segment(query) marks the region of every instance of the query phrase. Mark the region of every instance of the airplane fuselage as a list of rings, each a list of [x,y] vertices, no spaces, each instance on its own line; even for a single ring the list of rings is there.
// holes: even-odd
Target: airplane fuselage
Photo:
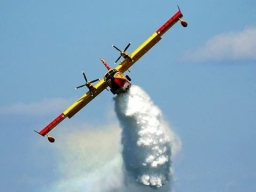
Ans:
[[[105,74],[104,79],[104,80],[110,88],[111,92],[114,94],[118,94],[123,93],[128,91],[131,86],[131,84],[129,80],[124,75],[124,74],[115,69],[111,69]]]
[[[133,65],[156,44],[160,41],[163,35],[175,24],[180,21],[183,27],[187,27],[187,22],[182,19],[183,16],[178,6],[179,10],[156,31],[150,36],[130,54],[126,53],[126,49],[127,50],[131,43],[126,46],[124,50],[120,50],[120,49],[113,45],[114,48],[120,52],[120,55],[117,59],[115,63],[117,63],[123,56],[124,60],[113,69],[102,59],[101,60],[104,65],[107,69],[107,73],[105,74],[103,79],[97,79],[88,82],[86,77],[84,73],[83,74],[86,83],[82,85],[77,87],[78,88],[86,86],[89,88],[89,91],[84,94],[67,108],[58,116],[51,122],[40,131],[36,132],[42,136],[47,136],[50,142],[54,142],[54,138],[48,134],[48,133],[67,117],[71,118],[79,111],[94,99],[98,95],[104,90],[110,87],[110,91],[114,94],[120,94],[128,91],[131,85],[129,76],[123,74]],[[96,85],[92,84],[97,81],[99,81]]]

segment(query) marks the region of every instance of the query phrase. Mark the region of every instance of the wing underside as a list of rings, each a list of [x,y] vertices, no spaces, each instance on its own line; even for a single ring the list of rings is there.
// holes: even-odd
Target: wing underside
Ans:
[[[161,40],[161,36],[166,32],[176,23],[180,20],[183,16],[180,10],[178,10],[173,16],[156,31],[147,39],[137,48],[129,55],[130,59],[126,59],[121,62],[120,65],[117,66],[116,69],[123,73],[126,71],[137,61],[146,53],[156,44]]]
[[[72,117],[85,106],[99,94],[107,87],[105,82],[102,78],[95,86],[94,85],[95,89],[93,96],[92,96],[90,91],[89,91],[77,100],[65,110],[56,118],[40,131],[38,133],[43,136],[47,135],[48,133],[62,121],[67,117],[70,118]]]

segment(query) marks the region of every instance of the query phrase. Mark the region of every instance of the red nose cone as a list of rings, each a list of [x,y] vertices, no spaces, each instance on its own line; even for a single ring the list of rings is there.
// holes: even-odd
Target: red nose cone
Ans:
[[[183,21],[182,19],[181,24],[183,27],[187,27],[188,25],[186,21],[184,19]]]
[[[48,136],[48,138],[49,142],[54,143],[55,141],[54,137],[50,136]]]

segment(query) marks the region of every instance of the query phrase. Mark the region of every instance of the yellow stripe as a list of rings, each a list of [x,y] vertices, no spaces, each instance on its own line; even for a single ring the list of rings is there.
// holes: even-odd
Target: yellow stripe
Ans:
[[[155,31],[149,38],[145,41],[131,54],[131,58],[136,61],[141,57],[157,43],[161,38]]]
[[[130,59],[125,59],[121,64],[116,67],[116,69],[123,73],[126,71],[137,61],[148,51],[159,41],[161,40],[161,36],[154,32],[151,36],[140,45],[136,50],[132,52],[130,56],[133,61],[128,60]]]
[[[96,89],[96,91],[93,96],[90,95],[90,91],[89,91],[81,97],[70,106],[62,113],[69,118],[70,118],[74,115],[85,106],[99,94],[107,87],[104,80],[102,79],[94,86]]]

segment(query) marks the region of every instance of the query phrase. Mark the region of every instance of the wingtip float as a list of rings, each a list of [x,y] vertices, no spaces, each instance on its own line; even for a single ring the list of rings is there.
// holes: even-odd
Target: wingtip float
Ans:
[[[179,19],[181,23],[181,24],[183,27],[187,27],[188,25],[188,23],[184,20],[180,18],[182,17],[179,17]],[[181,8],[177,5],[179,12],[182,14],[180,9]],[[183,16],[184,15],[182,15],[182,16]]]
[[[114,94],[118,94],[123,93],[128,91],[131,85],[131,78],[127,75],[122,74],[129,70],[132,65],[136,62],[156,44],[161,40],[162,35],[168,31],[172,26],[178,22],[180,22],[183,27],[187,27],[188,25],[186,21],[182,19],[183,15],[179,7],[178,6],[178,11],[147,39],[130,54],[126,52],[132,43],[128,43],[124,50],[121,50],[117,47],[113,45],[116,50],[120,52],[120,56],[116,59],[115,64],[122,58],[124,60],[119,62],[121,63],[114,68],[111,68],[104,59],[100,59],[104,66],[106,67],[107,71],[103,78],[104,79],[96,79],[92,81],[88,81],[86,76],[84,72],[82,73],[86,83],[75,88],[77,89],[85,86],[90,90],[82,96],[70,106],[65,110],[56,118],[39,132],[35,131],[42,136],[46,136],[51,143],[55,142],[54,137],[50,136],[48,133],[67,117],[70,118],[72,117],[85,106],[90,102],[99,94],[104,90],[110,90]],[[97,81],[100,81],[96,84],[93,84]]]
[[[55,138],[52,136],[48,134],[43,135],[38,132],[39,131],[34,130],[35,132],[42,136],[45,136],[46,135],[48,140],[50,143],[54,143],[55,142]]]

